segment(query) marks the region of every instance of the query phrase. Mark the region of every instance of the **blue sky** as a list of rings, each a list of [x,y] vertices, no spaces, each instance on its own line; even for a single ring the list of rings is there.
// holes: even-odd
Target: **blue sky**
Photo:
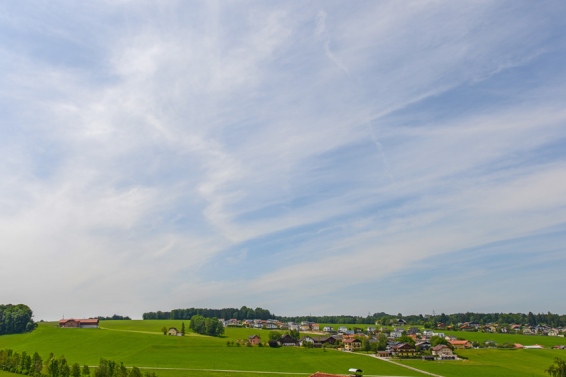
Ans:
[[[472,311],[495,312],[566,312],[566,303],[559,299],[566,282],[566,72],[566,3],[559,1],[438,1],[340,2],[102,1],[85,4],[68,1],[0,3],[0,298],[3,303],[27,303],[40,319],[120,314],[140,319],[142,312],[189,307],[262,307],[280,315],[368,314],[381,311],[408,314]]]

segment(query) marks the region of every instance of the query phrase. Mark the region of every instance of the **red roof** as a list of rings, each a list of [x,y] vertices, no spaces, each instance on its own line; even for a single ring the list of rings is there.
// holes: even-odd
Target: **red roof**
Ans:
[[[470,342],[467,340],[454,340],[449,342],[453,345],[466,345]]]
[[[60,324],[65,323],[69,321],[76,321],[74,322],[89,324],[87,323],[94,324],[98,324],[100,320],[96,319],[77,319],[71,318],[69,319],[61,319],[59,322]]]
[[[347,339],[343,340],[343,343],[350,343],[357,342],[361,342],[360,340],[356,339]]]

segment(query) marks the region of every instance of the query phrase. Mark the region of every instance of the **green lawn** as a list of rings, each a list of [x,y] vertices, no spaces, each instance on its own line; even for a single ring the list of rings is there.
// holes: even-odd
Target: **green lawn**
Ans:
[[[17,377],[17,375],[15,374],[3,371],[0,370],[0,377]]]
[[[554,337],[535,335],[506,334],[500,333],[467,332],[461,331],[454,332],[452,331],[439,331],[437,332],[443,332],[447,335],[455,336],[469,340],[473,342],[478,342],[493,341],[499,344],[502,344],[507,342],[512,343],[518,343],[524,345],[540,344],[546,347],[551,347],[555,345],[566,345],[566,338],[560,337]]]
[[[348,369],[354,367],[362,369],[368,375],[407,376],[415,376],[420,374],[404,368],[362,355],[321,349],[306,349],[290,347],[274,349],[267,347],[226,347],[227,340],[247,339],[248,335],[259,334],[265,342],[269,331],[238,328],[227,328],[225,338],[216,338],[192,334],[184,337],[163,336],[160,328],[174,326],[180,329],[182,321],[101,321],[101,329],[61,329],[54,323],[41,323],[37,330],[29,334],[0,336],[0,348],[11,348],[16,351],[39,352],[44,359],[52,351],[56,356],[64,355],[70,363],[96,365],[101,357],[123,363],[128,366],[167,368],[208,369],[302,373],[306,375],[319,371],[331,373],[346,373]],[[167,377],[204,375],[203,371],[193,371],[155,370],[159,376]],[[212,377],[223,377],[222,373],[206,372]]]
[[[470,359],[459,361],[427,362],[418,360],[407,360],[403,361],[404,364],[427,371],[440,374],[446,376],[454,376],[511,377],[519,377],[548,376],[543,372],[547,367],[553,363],[555,357],[560,357],[566,359],[566,351],[560,350],[508,350],[486,349],[478,349],[476,350],[462,350],[457,353]]]
[[[224,337],[216,338],[189,333],[186,337],[164,336],[161,331],[163,326],[180,328],[183,321],[188,329],[189,321],[159,320],[144,321],[100,321],[101,329],[59,329],[56,323],[41,323],[36,331],[28,334],[0,336],[0,349],[11,348],[17,351],[38,352],[45,359],[51,351],[57,356],[64,355],[70,363],[97,365],[101,357],[123,363],[128,366],[156,368],[180,368],[176,370],[154,369],[160,377],[182,377],[202,376],[206,377],[259,376],[252,371],[273,372],[263,376],[284,377],[284,373],[299,373],[304,376],[320,371],[331,373],[346,374],[348,369],[353,367],[363,369],[366,376],[424,376],[417,372],[360,354],[318,349],[253,347],[228,347],[225,342],[244,339],[257,333],[265,343],[268,339],[269,330],[238,328],[227,328]],[[429,362],[417,360],[404,360],[404,364],[447,377],[474,376],[497,377],[523,377],[544,376],[544,370],[553,363],[556,356],[566,359],[566,350],[512,350],[480,349],[458,351],[460,355],[469,358],[463,361]],[[556,344],[564,344],[565,339],[551,337],[459,332],[445,332],[474,341],[492,340],[499,343],[514,342],[525,344],[541,344],[549,347]],[[0,373],[0,377],[15,377],[11,374]],[[247,371],[250,373],[238,373],[229,371]]]

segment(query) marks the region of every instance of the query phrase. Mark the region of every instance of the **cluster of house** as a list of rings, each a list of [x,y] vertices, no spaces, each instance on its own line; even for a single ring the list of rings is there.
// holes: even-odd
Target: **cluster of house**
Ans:
[[[517,324],[513,324],[506,326],[501,326],[496,323],[489,323],[484,325],[474,322],[465,322],[458,325],[457,328],[461,331],[478,331],[490,333],[521,333],[524,335],[533,335],[556,336],[563,336],[566,332],[566,327],[552,327],[544,325],[538,325],[534,326]],[[454,330],[454,326],[447,326],[443,323],[439,323],[437,328],[441,329]]]
[[[378,328],[370,326],[365,329],[354,327],[350,329],[345,326],[334,327],[326,326],[321,329],[319,325],[311,322],[293,323],[280,323],[276,321],[262,320],[250,320],[238,325],[264,329],[298,330],[304,332],[319,332],[325,335],[306,335],[299,339],[295,339],[289,335],[284,335],[279,342],[279,346],[304,346],[306,342],[311,346],[316,348],[328,345],[333,346],[339,343],[344,351],[358,351],[362,349],[362,338],[367,338],[370,344],[378,341],[377,334],[381,333],[386,335],[388,339],[386,350],[376,352],[378,357],[417,357],[424,351],[431,351],[421,358],[428,360],[454,360],[458,358],[453,351],[459,349],[468,349],[473,347],[472,342],[447,335],[439,330],[421,330],[416,327],[395,327],[391,330],[386,327]],[[433,347],[430,341],[433,336],[445,339],[449,345],[439,344]],[[464,331],[469,327],[477,331],[483,331],[482,327],[476,328],[474,323],[465,323],[460,329]],[[413,339],[415,344],[400,342],[395,340],[405,335]],[[260,343],[260,338],[257,334],[249,337],[248,341],[253,345]],[[516,343],[515,348],[543,348],[537,345],[525,346]],[[490,332],[501,332],[498,330],[494,331],[490,329]],[[397,325],[405,325],[402,321]],[[564,346],[555,346],[559,348]]]
[[[453,337],[447,337],[442,333],[438,333],[431,331],[421,331],[417,328],[413,327],[406,330],[403,328],[396,328],[391,332],[384,328],[378,329],[388,336],[388,340],[386,350],[378,352],[377,356],[382,357],[414,357],[419,356],[421,352],[431,350],[432,356],[425,356],[426,359],[437,359],[444,360],[457,358],[452,349],[472,348],[472,342],[465,340],[458,340]],[[282,336],[278,343],[281,346],[305,346],[305,342],[309,347],[320,348],[326,345],[333,346],[340,344],[344,351],[358,351],[362,349],[362,338],[367,338],[370,344],[378,341],[376,334],[378,330],[373,327],[368,327],[364,333],[361,329],[355,328],[351,330],[342,325],[333,335],[328,334],[319,336],[310,334],[297,339],[288,334]],[[443,344],[432,347],[430,339],[433,335],[447,339],[451,347]],[[399,342],[394,340],[404,335],[407,335],[416,341],[414,346],[408,343]],[[248,342],[252,345],[256,345],[260,343],[261,339],[259,335],[253,335],[248,337]]]
[[[299,323],[291,322],[285,323],[274,319],[260,320],[262,319],[246,320],[229,319],[227,320],[221,319],[219,320],[223,325],[224,327],[233,326],[240,326],[260,329],[287,330],[293,330],[305,332],[312,331],[321,331],[320,327],[317,323],[311,322],[303,322]],[[323,331],[330,331],[331,328],[324,327]]]
[[[286,323],[273,319],[262,320],[258,319],[250,320],[244,320],[230,319],[228,320],[220,319],[224,326],[239,326],[263,329],[297,330],[302,332],[321,331],[332,334],[340,333],[345,334],[364,332],[361,328],[355,327],[351,330],[344,326],[325,326],[321,329],[318,323],[311,322],[303,322],[299,323],[291,322]],[[566,327],[555,328],[543,325],[531,326],[527,325],[513,324],[506,326],[501,326],[496,323],[489,323],[484,325],[474,322],[465,322],[455,326],[439,323],[437,329],[442,330],[479,331],[491,333],[521,333],[525,335],[531,335],[564,336],[566,333]],[[398,319],[393,324],[397,326],[405,326],[406,322],[402,319]],[[367,332],[374,332],[377,330],[373,327],[368,327]]]

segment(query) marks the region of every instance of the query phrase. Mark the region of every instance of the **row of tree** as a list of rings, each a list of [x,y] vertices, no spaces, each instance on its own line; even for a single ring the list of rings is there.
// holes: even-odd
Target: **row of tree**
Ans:
[[[300,322],[304,321],[333,324],[373,324],[377,322],[386,325],[393,323],[400,319],[404,320],[408,325],[419,325],[434,328],[440,323],[456,325],[465,322],[476,322],[480,324],[494,323],[509,324],[513,323],[534,325],[543,324],[554,327],[566,326],[566,315],[547,313],[534,314],[530,312],[526,314],[522,313],[475,313],[471,312],[450,314],[431,315],[411,315],[403,316],[400,312],[396,315],[380,312],[365,316],[352,316],[348,315],[332,316],[277,316],[268,310],[260,308],[253,309],[243,306],[239,309],[235,308],[214,309],[202,308],[176,309],[168,312],[149,312],[143,314],[143,319],[189,319],[196,315],[208,318],[218,318],[243,320],[248,319],[275,319],[285,322]]]
[[[21,304],[13,305],[9,304],[7,305],[0,305],[0,335],[9,334],[13,334],[29,332],[36,328],[36,323],[32,320],[33,312],[27,305]]]
[[[128,369],[121,363],[119,364],[110,360],[100,359],[99,366],[91,372],[90,368],[86,365],[82,367],[77,363],[69,364],[64,356],[55,358],[52,352],[44,362],[37,352],[30,356],[27,352],[18,353],[9,348],[5,350],[0,350],[0,370],[8,372],[37,377],[141,377],[157,377],[155,373],[151,372],[146,372],[142,373],[139,368],[135,367]]]
[[[430,321],[435,325],[438,323],[451,324],[455,325],[456,324],[466,322],[475,322],[480,324],[497,323],[501,325],[512,324],[527,324],[532,326],[539,325],[545,325],[553,327],[557,327],[566,326],[566,315],[562,315],[550,313],[551,312],[534,314],[532,312],[526,313],[476,313],[468,312],[464,313],[451,314],[447,315],[443,313],[425,320]]]
[[[186,320],[191,319],[194,315],[198,315],[209,318],[215,317],[228,319],[233,318],[241,320],[248,319],[270,319],[276,316],[265,309],[259,308],[254,309],[244,306],[239,309],[235,308],[213,309],[201,308],[176,309],[169,312],[163,312],[161,311],[144,313],[142,317],[144,319],[173,319],[177,320],[186,319]]]
[[[221,336],[224,332],[224,328],[222,324],[215,317],[211,318],[206,318],[202,316],[198,315],[193,315],[190,320],[190,329],[199,334],[205,335],[216,336]]]
[[[114,315],[110,317],[110,316],[105,317],[103,316],[98,316],[97,318],[100,320],[130,320],[132,319],[128,316],[123,316],[114,314]]]

